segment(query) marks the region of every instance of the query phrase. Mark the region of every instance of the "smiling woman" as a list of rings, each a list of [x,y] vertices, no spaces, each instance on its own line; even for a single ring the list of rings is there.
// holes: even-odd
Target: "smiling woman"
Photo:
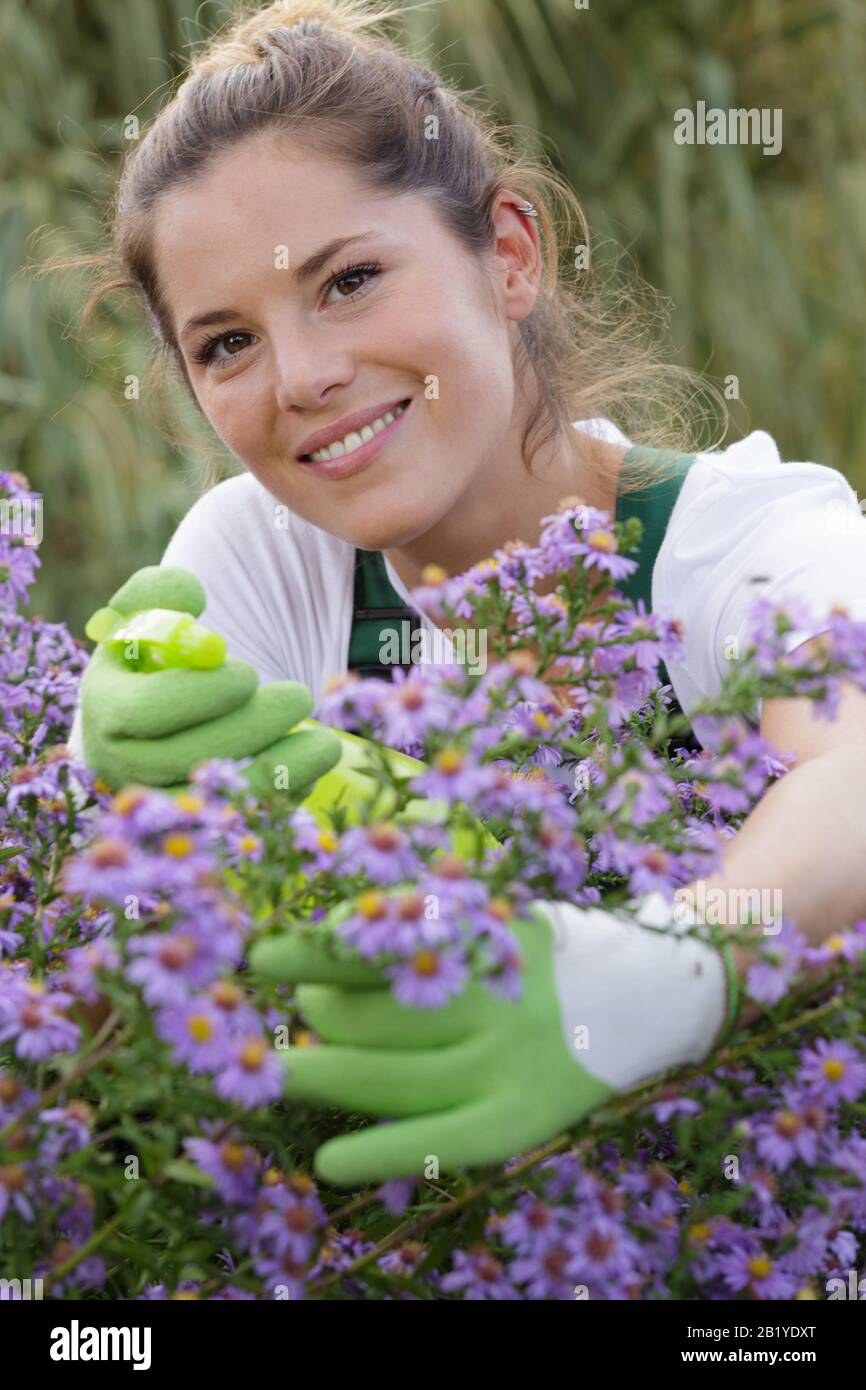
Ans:
[[[771,437],[759,429],[721,453],[691,453],[692,442],[675,431],[681,395],[707,388],[686,372],[661,369],[618,295],[561,266],[589,244],[579,202],[557,175],[512,155],[502,132],[380,32],[386,15],[354,0],[287,0],[244,17],[195,57],[188,75],[126,161],[118,187],[111,272],[95,298],[116,284],[133,286],[199,410],[245,470],[209,491],[183,519],[159,566],[129,582],[155,606],[173,585],[195,594],[195,614],[224,637],[235,661],[224,674],[185,671],[158,708],[143,692],[121,712],[106,659],[96,659],[85,679],[84,725],[103,775],[162,765],[164,786],[187,770],[157,759],[167,744],[187,758],[208,748],[239,758],[267,750],[304,683],[319,700],[330,675],[375,667],[380,618],[401,618],[431,565],[457,576],[486,559],[514,575],[509,540],[558,536],[562,499],[576,496],[588,521],[568,533],[566,555],[605,564],[627,594],[682,626],[667,672],[685,711],[718,692],[746,630],[757,583],[774,603],[808,598],[811,610],[788,635],[788,651],[833,626],[835,604],[866,620],[866,520],[843,534],[820,525],[831,508],[857,513],[856,498],[840,473],[812,462],[784,464]],[[333,984],[334,1008],[311,1020],[324,1045],[293,1061],[295,1096],[369,1112],[429,1118],[474,1091],[469,1120],[456,1109],[439,1134],[450,1166],[508,1156],[655,1069],[703,1059],[738,1011],[732,952],[655,931],[672,923],[670,903],[648,905],[629,923],[562,903],[555,952],[538,920],[526,936],[527,1011],[506,1030],[520,1059],[513,1080],[501,1013],[471,1019],[478,1046],[453,1055],[450,1075],[401,1010],[358,1016],[350,992],[308,955],[276,950],[259,967],[295,985]],[[813,939],[866,913],[866,695],[849,685],[836,723],[815,733],[794,701],[751,711],[802,764],[772,788],[733,839],[711,888],[727,902],[741,890],[779,889],[787,911]],[[339,1182],[417,1172],[428,1129],[375,1131],[326,1170]],[[644,523],[636,573],[617,551],[617,533],[601,512]],[[592,1067],[575,1066],[574,1036],[593,1014]],[[667,434],[649,428],[659,403],[671,422]],[[250,697],[248,677],[271,686]]]
[[[625,283],[596,285],[585,255],[590,236],[575,192],[550,169],[512,152],[505,132],[383,35],[391,11],[354,0],[288,0],[243,17],[197,54],[185,79],[126,160],[116,198],[113,243],[87,314],[109,290],[128,285],[140,294],[165,355],[178,370],[199,410],[251,475],[298,516],[363,549],[384,550],[402,579],[413,583],[432,559],[456,573],[546,513],[564,492],[582,491],[591,502],[613,503],[626,436],[575,435],[570,423],[616,414],[632,441],[683,449],[694,443],[686,423],[698,397],[714,392],[684,369],[660,363],[646,320],[630,302]],[[625,492],[658,471],[658,461],[645,456],[620,481]]]

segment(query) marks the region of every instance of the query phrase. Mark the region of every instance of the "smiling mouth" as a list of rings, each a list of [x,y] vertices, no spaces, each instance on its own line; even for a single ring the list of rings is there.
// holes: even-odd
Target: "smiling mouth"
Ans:
[[[406,411],[412,399],[408,398],[358,431],[351,431],[342,439],[312,453],[299,455],[299,461],[303,463],[322,463],[332,461],[354,453],[364,445],[384,431]]]

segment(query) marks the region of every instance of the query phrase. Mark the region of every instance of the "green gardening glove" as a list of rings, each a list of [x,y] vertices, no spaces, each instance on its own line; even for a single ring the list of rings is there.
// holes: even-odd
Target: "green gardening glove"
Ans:
[[[321,726],[290,732],[312,712],[312,696],[299,682],[283,681],[260,687],[257,674],[247,663],[224,657],[222,641],[192,622],[205,609],[205,591],[193,574],[178,568],[150,566],[136,572],[88,623],[88,633],[100,641],[82,677],[82,726],[85,761],[114,790],[131,783],[170,788],[185,784],[194,765],[206,759],[257,757],[247,774],[254,791],[272,787],[271,766],[286,767],[292,794],[309,786],[340,759],[341,747],[336,735]],[[123,656],[123,642],[110,639],[115,632],[140,639],[141,659],[133,665]],[[172,622],[172,612],[188,617]]]
[[[442,1172],[501,1161],[552,1138],[615,1093],[672,1066],[703,1059],[712,1046],[725,1014],[725,970],[718,953],[695,938],[663,933],[602,910],[536,902],[527,918],[511,924],[523,957],[523,995],[516,1003],[496,996],[478,982],[441,1009],[409,1007],[395,999],[383,969],[355,959],[339,959],[324,945],[292,932],[261,939],[250,951],[250,968],[260,976],[295,985],[298,1008],[322,1042],[283,1050],[286,1097],[394,1119],[329,1141],[316,1153],[315,1170],[322,1179],[342,1187],[406,1176],[427,1177],[432,1160]],[[351,903],[336,910],[324,925],[332,928],[355,909]],[[427,950],[423,969],[436,969],[436,952]]]

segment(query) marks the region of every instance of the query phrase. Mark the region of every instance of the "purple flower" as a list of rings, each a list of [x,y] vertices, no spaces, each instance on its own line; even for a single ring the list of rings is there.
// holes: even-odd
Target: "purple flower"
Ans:
[[[393,823],[384,822],[368,827],[359,827],[347,831],[340,844],[339,863],[349,872],[365,872],[374,882],[392,885],[410,877],[417,872],[418,861],[407,834]]]
[[[74,1004],[74,996],[57,991],[47,995],[40,984],[31,980],[14,981],[0,996],[0,1042],[15,1038],[15,1052],[20,1057],[41,1062],[58,1053],[74,1051],[79,1046],[80,1028],[58,1011]]]
[[[453,948],[444,950],[423,949],[404,962],[388,967],[385,973],[393,982],[393,993],[400,1003],[411,1007],[430,1008],[442,1008],[465,989],[469,974],[464,955]]]
[[[376,1194],[387,1212],[391,1215],[400,1215],[408,1206],[414,1193],[417,1183],[415,1178],[389,1179],[379,1187]]]
[[[228,1064],[217,1073],[214,1084],[216,1092],[222,1099],[234,1102],[250,1110],[271,1103],[282,1094],[283,1068],[281,1060],[263,1035],[254,1035],[234,1042],[230,1051]]]
[[[91,1128],[92,1118],[89,1106],[80,1101],[70,1101],[66,1106],[50,1108],[39,1113],[40,1121],[53,1127],[45,1137],[40,1147],[40,1159],[47,1166],[54,1166],[64,1155],[85,1148],[91,1141]]]
[[[495,1300],[515,1301],[519,1299],[519,1293],[509,1279],[501,1264],[486,1247],[478,1246],[467,1252],[455,1251],[452,1258],[454,1270],[440,1279],[440,1287],[445,1291],[460,1290],[467,1301]]]
[[[13,1209],[27,1222],[34,1222],[34,1210],[25,1192],[30,1164],[12,1164],[0,1165],[0,1224],[4,1220],[8,1210]]]
[[[438,752],[433,759],[431,769],[413,780],[410,788],[415,794],[433,799],[443,798],[450,803],[460,801],[471,803],[489,780],[489,770],[475,766],[466,753],[452,744]]]
[[[737,1292],[747,1288],[753,1298],[765,1300],[784,1300],[792,1298],[798,1287],[798,1280],[772,1260],[759,1246],[754,1248],[740,1249],[720,1255],[717,1262],[718,1270],[729,1288]]]
[[[749,967],[746,974],[746,986],[748,994],[755,1000],[772,1005],[778,1002],[786,993],[792,981],[797,975],[807,947],[807,939],[802,933],[798,932],[791,921],[783,919],[781,930],[769,940],[761,943],[761,956],[758,962]]]
[[[253,1148],[227,1136],[218,1144],[207,1138],[192,1137],[183,1140],[183,1147],[195,1163],[214,1180],[216,1189],[225,1202],[239,1206],[251,1206],[258,1198],[258,1177],[261,1166],[261,1159]]]
[[[226,1062],[229,1054],[229,1043],[225,1015],[207,995],[196,995],[176,1006],[165,1009],[157,1014],[155,1024],[158,1035],[171,1044],[174,1058],[186,1064],[192,1074],[215,1070]]]
[[[94,940],[86,945],[72,948],[66,952],[65,961],[67,968],[62,981],[78,998],[88,1003],[94,1003],[100,994],[97,972],[101,970],[116,970],[120,963],[120,956],[113,943],[108,938],[102,937]]]
[[[325,1212],[316,1194],[315,1184],[300,1174],[290,1176],[286,1183],[266,1189],[262,1198],[265,1210],[258,1220],[258,1235],[260,1240],[267,1243],[279,1258],[289,1257],[295,1263],[308,1262],[312,1254],[317,1232],[325,1225]]]
[[[170,932],[157,932],[131,937],[127,943],[128,953],[135,958],[127,967],[127,976],[132,982],[141,985],[145,999],[152,1005],[180,1004],[193,990],[207,985],[228,966],[236,966],[240,957],[240,941],[231,931],[221,930],[219,923],[212,914],[207,920],[194,922],[189,919]]]
[[[796,1159],[811,1165],[817,1162],[820,1132],[809,1120],[809,1116],[799,1112],[795,1098],[788,1092],[789,1105],[774,1111],[768,1119],[755,1122],[753,1130],[756,1151],[760,1158],[781,1173]]]
[[[818,1039],[813,1049],[804,1051],[799,1077],[800,1083],[830,1102],[842,1100],[852,1102],[857,1101],[866,1089],[866,1059],[847,1042]]]

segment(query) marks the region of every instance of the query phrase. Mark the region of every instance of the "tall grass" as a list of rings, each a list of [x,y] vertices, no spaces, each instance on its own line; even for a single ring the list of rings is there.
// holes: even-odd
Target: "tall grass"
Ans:
[[[722,380],[737,377],[740,400],[731,399],[734,431],[762,427],[774,433],[785,457],[815,459],[839,468],[866,491],[866,106],[866,6],[851,0],[609,0],[578,11],[571,0],[446,0],[408,12],[401,25],[417,54],[481,97],[559,164],[584,201],[598,247],[625,246],[645,277],[672,298],[671,357]],[[53,0],[0,0],[0,126],[3,136],[0,393],[3,466],[21,469],[45,494],[46,566],[35,589],[33,609],[81,630],[84,619],[136,566],[154,561],[197,490],[205,462],[232,466],[178,394],[182,418],[200,447],[176,448],[157,430],[155,401],[125,399],[125,381],[146,371],[150,346],[133,303],[107,305],[88,343],[75,338],[83,285],[73,276],[39,278],[21,267],[49,253],[93,249],[123,144],[123,122],[131,112],[146,121],[189,47],[226,18],[226,7],[193,0]],[[753,146],[679,146],[673,141],[674,111],[702,99],[710,106],[783,109],[783,152],[769,157]]]

